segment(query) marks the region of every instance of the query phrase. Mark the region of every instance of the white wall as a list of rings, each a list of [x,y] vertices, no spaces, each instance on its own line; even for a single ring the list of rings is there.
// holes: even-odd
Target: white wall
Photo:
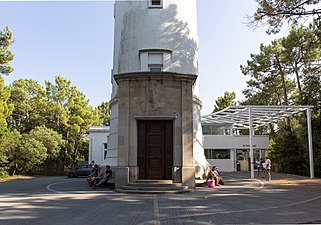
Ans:
[[[227,135],[204,135],[204,149],[247,149],[250,147],[249,144],[249,136],[245,135],[238,135],[240,136],[235,135],[231,136]],[[252,140],[254,150],[255,149],[268,149],[269,147],[269,136],[267,135],[254,135]]]
[[[235,161],[232,159],[209,159],[207,160],[211,166],[218,166],[219,170],[219,171],[230,172],[236,171],[235,165]]]
[[[117,161],[118,143],[118,103],[117,101],[113,103],[110,111],[110,128],[108,138],[108,149],[107,147],[108,153],[107,158],[105,162],[105,164],[107,164],[111,166],[117,166]]]
[[[114,58],[113,73],[115,74],[141,71],[139,55],[139,50],[148,49],[166,49],[172,51],[171,65],[168,69],[169,72],[173,72],[193,74],[198,74],[198,54],[197,15],[196,0],[169,0],[163,1],[163,8],[148,8],[148,0],[145,1],[116,1],[115,6]]]
[[[206,159],[212,166],[217,165],[220,171],[228,172],[237,170],[236,165],[236,160],[235,149],[249,149],[249,136],[245,135],[230,135],[232,136],[224,135],[204,135],[204,149],[230,149],[230,153],[231,159]],[[253,149],[269,149],[269,135],[254,135],[253,138]],[[248,160],[246,159],[239,162],[241,166],[241,170],[248,171]]]
[[[90,139],[89,140],[89,155],[88,159],[89,163],[93,160],[94,160],[96,164],[103,165],[105,165],[104,156],[104,143],[107,143],[107,136],[109,131],[109,127],[103,127],[93,126],[88,129]]]

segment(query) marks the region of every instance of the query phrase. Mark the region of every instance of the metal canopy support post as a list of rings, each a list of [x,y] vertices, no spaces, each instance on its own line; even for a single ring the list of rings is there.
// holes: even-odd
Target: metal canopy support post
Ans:
[[[308,140],[309,154],[310,170],[310,178],[313,179],[314,177],[314,170],[313,155],[312,138],[311,120],[311,109],[309,108],[307,108],[307,118],[308,134]]]
[[[252,109],[253,108],[249,107],[249,137],[250,153],[250,164],[251,178],[254,178],[254,156],[252,138],[253,140],[253,133],[252,116]]]

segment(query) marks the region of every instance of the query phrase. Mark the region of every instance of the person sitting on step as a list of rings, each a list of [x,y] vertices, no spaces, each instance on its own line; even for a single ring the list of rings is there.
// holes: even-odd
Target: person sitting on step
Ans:
[[[109,164],[108,166],[107,164],[105,173],[102,179],[97,182],[95,179],[94,184],[94,188],[96,188],[103,183],[107,182],[112,176],[112,169],[111,171]]]

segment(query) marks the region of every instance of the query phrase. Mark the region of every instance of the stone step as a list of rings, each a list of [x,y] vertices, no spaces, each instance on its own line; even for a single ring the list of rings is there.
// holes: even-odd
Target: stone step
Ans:
[[[202,187],[207,186],[207,180],[205,179],[195,179],[195,186],[198,187]]]
[[[153,190],[157,191],[166,190],[182,190],[187,189],[187,186],[164,186],[156,185],[158,186],[150,185],[144,185],[144,186],[133,184],[129,184],[121,187],[123,188],[121,189],[136,190]]]
[[[138,187],[155,188],[180,188],[185,187],[180,183],[164,183],[166,184],[158,183],[145,183],[139,182],[141,183],[131,183],[127,184],[127,186],[134,187]]]
[[[142,183],[146,184],[144,183],[160,184],[173,184],[173,181],[171,180],[150,180],[152,179],[147,180],[143,179],[145,180],[140,179],[135,182],[137,183]]]
[[[190,189],[176,190],[132,190],[120,188],[115,191],[122,193],[137,194],[175,194],[186,193],[194,191],[195,190]]]
[[[173,183],[172,180],[138,180],[134,183],[129,183],[116,190],[118,192],[127,193],[148,194],[165,194],[184,193],[192,191],[186,186],[183,186],[182,183]]]

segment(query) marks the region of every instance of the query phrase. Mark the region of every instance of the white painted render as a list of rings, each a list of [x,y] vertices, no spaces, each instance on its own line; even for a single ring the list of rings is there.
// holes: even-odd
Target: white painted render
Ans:
[[[168,72],[198,75],[198,44],[197,21],[197,9],[196,0],[162,0],[162,7],[150,7],[150,0],[132,1],[116,1],[114,9],[115,26],[114,31],[114,44],[113,67],[111,80],[112,84],[111,105],[111,122],[108,148],[108,152],[113,151],[117,156],[118,134],[118,87],[113,77],[116,74],[136,72],[143,72],[149,70],[148,64],[159,64],[159,58],[149,56],[149,53],[162,53],[162,70]],[[193,87],[193,94],[194,98],[193,107],[193,149],[194,161],[196,168],[196,173],[203,173],[207,170],[209,165],[205,158],[202,139],[201,118],[200,112],[202,104],[199,98],[199,79],[197,79]]]
[[[163,62],[164,66],[164,71],[186,74],[194,74],[198,75],[198,45],[197,22],[197,9],[196,0],[189,0],[188,3],[184,0],[163,0],[163,8],[149,8],[148,0],[144,1],[116,1],[114,8],[115,27],[114,30],[114,45],[113,66],[112,75],[116,74],[134,72],[146,71],[148,62],[146,53],[150,50],[164,52]],[[117,85],[113,77],[112,80],[113,87],[111,97],[113,98],[117,97]],[[199,98],[199,82],[197,79],[193,92],[196,98]]]
[[[107,164],[107,163],[104,159],[104,151],[105,151],[104,147],[104,143],[107,143],[107,139],[109,131],[109,127],[103,126],[93,126],[88,129],[90,139],[89,140],[89,152],[88,161],[90,162],[94,160],[96,164],[103,165]]]
[[[140,55],[140,51],[151,49],[162,51],[162,50],[171,51],[171,64],[167,71],[172,72],[192,74],[198,74],[198,45],[196,0],[163,0],[163,8],[148,8],[148,0],[144,1],[116,1],[115,6],[114,56],[113,70],[113,74],[116,74],[141,71]]]
[[[247,135],[204,135],[204,148],[209,149],[249,149],[249,136]],[[268,149],[269,147],[269,136],[267,135],[257,135],[253,136],[253,145],[254,149]]]
[[[110,159],[108,154],[107,157],[107,161],[108,161],[110,166],[117,166],[117,159],[118,139],[118,102],[114,100],[115,101],[111,104],[110,105],[111,110],[110,111],[110,129],[108,137],[108,146],[107,148],[108,152],[112,152],[111,158]]]
[[[219,171],[224,172],[232,172],[236,171],[236,166],[235,159],[207,159],[207,160],[211,166],[218,166],[219,170]]]

